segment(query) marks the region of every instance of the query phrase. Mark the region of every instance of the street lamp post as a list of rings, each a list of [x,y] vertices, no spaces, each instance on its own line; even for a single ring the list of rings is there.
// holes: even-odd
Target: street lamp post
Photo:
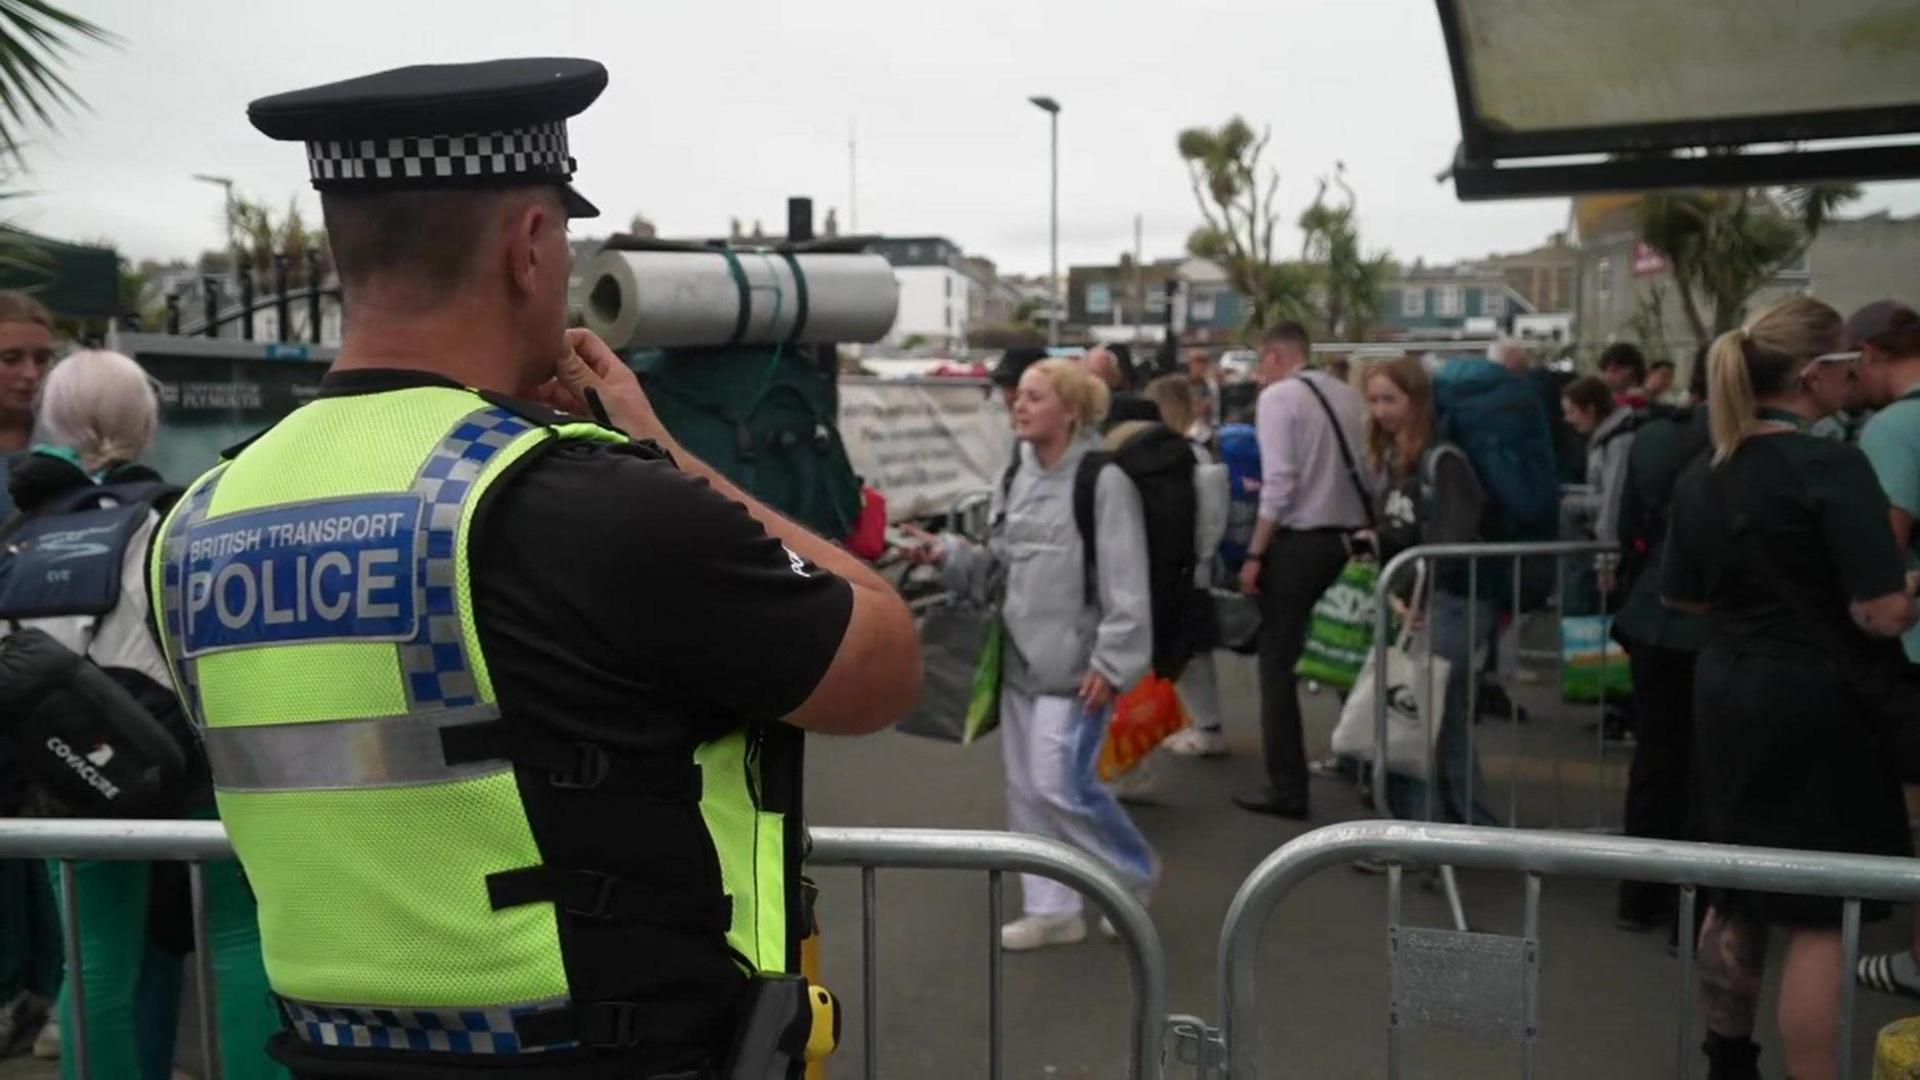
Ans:
[[[221,187],[224,192],[224,214],[229,256],[232,261],[232,271],[237,284],[242,273],[240,248],[235,230],[234,209],[234,182],[231,178],[202,174],[193,174],[192,179]]]
[[[1050,262],[1049,345],[1059,347],[1061,306],[1059,271],[1059,218],[1058,119],[1061,107],[1057,100],[1049,96],[1037,95],[1029,99],[1031,103],[1049,114],[1051,134]]]

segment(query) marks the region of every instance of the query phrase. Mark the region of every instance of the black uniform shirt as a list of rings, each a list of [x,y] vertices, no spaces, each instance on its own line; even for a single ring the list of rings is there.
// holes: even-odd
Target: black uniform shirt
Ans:
[[[532,452],[482,493],[469,545],[473,603],[486,664],[503,710],[565,734],[651,752],[707,741],[752,720],[778,720],[805,701],[830,666],[851,617],[852,593],[847,583],[793,555],[741,507],[698,478],[630,446],[596,442],[559,442]],[[418,371],[362,369],[328,374],[321,395],[330,397],[456,383]],[[529,416],[548,413],[543,406],[527,405]]]
[[[1905,567],[1888,522],[1888,501],[1859,448],[1799,433],[1751,436],[1719,467],[1703,454],[1686,469],[1676,488],[1661,583],[1662,595],[1672,600],[1709,603],[1707,647],[1727,651],[1794,656],[1831,657],[1843,646],[1858,654],[1898,652],[1898,641],[1869,638],[1852,624],[1847,602],[1875,599],[1903,588]],[[1733,535],[1728,514],[1740,516],[1756,538],[1751,541]]]

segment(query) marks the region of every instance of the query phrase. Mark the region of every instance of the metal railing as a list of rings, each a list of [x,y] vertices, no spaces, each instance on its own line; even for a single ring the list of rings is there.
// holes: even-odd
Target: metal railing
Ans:
[[[1523,1075],[1534,1076],[1534,1042],[1538,1029],[1539,912],[1542,876],[1637,880],[1680,886],[1678,927],[1693,927],[1698,886],[1842,898],[1843,959],[1839,973],[1841,1021],[1837,1077],[1852,1076],[1853,1010],[1862,900],[1909,901],[1920,899],[1920,860],[1796,851],[1532,830],[1507,830],[1372,820],[1325,827],[1297,838],[1267,857],[1242,884],[1229,908],[1220,938],[1219,1011],[1222,1025],[1212,1039],[1225,1068],[1200,1072],[1201,1078],[1249,1080],[1257,1076],[1260,1048],[1256,976],[1260,939],[1276,908],[1298,885],[1322,869],[1364,858],[1388,862],[1389,963],[1393,965],[1386,1050],[1389,1076],[1399,1075],[1399,1031],[1418,1026],[1504,1031],[1523,1042]],[[1399,924],[1402,866],[1451,866],[1526,874],[1525,928],[1521,937],[1406,928]],[[1508,1000],[1475,1002],[1478,1026],[1416,1023],[1446,1010],[1422,1010],[1436,990],[1411,970],[1420,958],[1458,957],[1470,951],[1503,960],[1517,992]],[[1694,944],[1691,933],[1678,934],[1677,1077],[1687,1078],[1694,1051],[1691,1044]],[[1495,999],[1497,987],[1483,983],[1475,987]]]
[[[998,935],[1002,917],[1002,874],[1008,872],[1037,874],[1071,886],[1093,901],[1110,919],[1127,953],[1134,989],[1129,1076],[1139,1080],[1158,1077],[1166,1006],[1167,969],[1163,948],[1144,906],[1108,868],[1080,850],[1043,838],[1001,832],[871,828],[815,828],[809,865],[861,868],[862,885],[864,1077],[877,1077],[876,877],[878,869],[929,869],[987,871],[988,879],[987,953],[989,960],[989,1077],[1000,1078],[1003,1046],[1002,1007],[1002,957]]]
[[[860,868],[862,879],[864,1076],[876,1077],[878,1018],[875,882],[880,869],[969,870],[988,874],[989,1077],[1002,1076],[1002,960],[998,934],[1002,916],[1002,874],[1009,872],[1036,874],[1067,884],[1087,896],[1110,919],[1126,951],[1134,986],[1129,1076],[1142,1080],[1158,1076],[1166,1005],[1166,960],[1160,940],[1142,904],[1110,870],[1082,852],[1052,840],[999,832],[876,828],[814,828],[809,865]],[[68,985],[74,1020],[71,1037],[76,1075],[87,1079],[85,992],[72,861],[181,861],[189,863],[201,1048],[209,1080],[219,1080],[219,1058],[215,1019],[214,977],[208,950],[201,863],[234,857],[222,824],[211,821],[140,821],[0,819],[0,858],[46,858],[59,863]]]
[[[1386,653],[1392,642],[1390,594],[1393,585],[1406,570],[1417,563],[1433,565],[1452,560],[1467,560],[1467,607],[1466,612],[1467,662],[1471,665],[1479,653],[1483,633],[1494,626],[1480,627],[1478,605],[1470,600],[1478,595],[1482,560],[1508,561],[1512,612],[1521,613],[1523,565],[1527,558],[1555,558],[1555,596],[1566,597],[1565,558],[1573,556],[1596,557],[1618,551],[1617,544],[1597,541],[1546,541],[1538,542],[1444,544],[1418,546],[1403,551],[1387,562],[1379,575],[1374,640],[1375,751],[1373,765],[1373,796],[1377,812],[1390,817],[1387,748],[1389,720],[1388,666]],[[1474,730],[1479,701],[1478,671],[1467,676],[1468,697],[1466,715],[1457,721],[1464,725],[1469,766],[1461,804],[1470,814],[1475,804]],[[1436,733],[1430,730],[1424,734],[1428,754],[1427,817],[1434,818],[1441,785]],[[1607,652],[1603,647],[1599,676],[1598,723],[1595,733],[1596,767],[1604,777]],[[1561,805],[1561,753],[1557,739],[1553,747],[1553,825],[1558,828]],[[1518,822],[1518,768],[1509,771],[1509,824]],[[1600,827],[1604,818],[1604,784],[1596,784],[1594,826]],[[1429,710],[1428,725],[1444,723],[1444,704],[1436,701]],[[1426,590],[1428,608],[1439,591],[1430,573]],[[1433,650],[1428,649],[1425,682],[1431,687]],[[1608,591],[1601,590],[1601,609],[1607,607]]]

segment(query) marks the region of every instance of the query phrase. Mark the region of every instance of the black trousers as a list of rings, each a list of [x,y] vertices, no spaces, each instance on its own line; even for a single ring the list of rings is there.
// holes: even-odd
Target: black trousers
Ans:
[[[1634,690],[1636,749],[1630,766],[1624,813],[1625,835],[1661,839],[1689,839],[1689,802],[1694,735],[1694,694],[1696,653],[1636,643],[1631,646],[1630,661]],[[1678,894],[1673,886],[1628,881],[1622,883],[1618,910],[1623,917],[1657,920],[1674,912]]]
[[[1283,797],[1307,797],[1308,775],[1295,667],[1303,654],[1312,607],[1338,577],[1348,557],[1342,529],[1276,532],[1266,553],[1260,577],[1262,624],[1259,658],[1259,672],[1264,765],[1270,786]]]

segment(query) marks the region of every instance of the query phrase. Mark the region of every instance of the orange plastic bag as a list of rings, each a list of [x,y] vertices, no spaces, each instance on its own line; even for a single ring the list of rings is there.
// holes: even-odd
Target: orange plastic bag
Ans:
[[[1110,781],[1132,769],[1170,735],[1188,725],[1189,721],[1172,682],[1151,673],[1133,689],[1117,699],[1097,763],[1097,774],[1102,781]]]

